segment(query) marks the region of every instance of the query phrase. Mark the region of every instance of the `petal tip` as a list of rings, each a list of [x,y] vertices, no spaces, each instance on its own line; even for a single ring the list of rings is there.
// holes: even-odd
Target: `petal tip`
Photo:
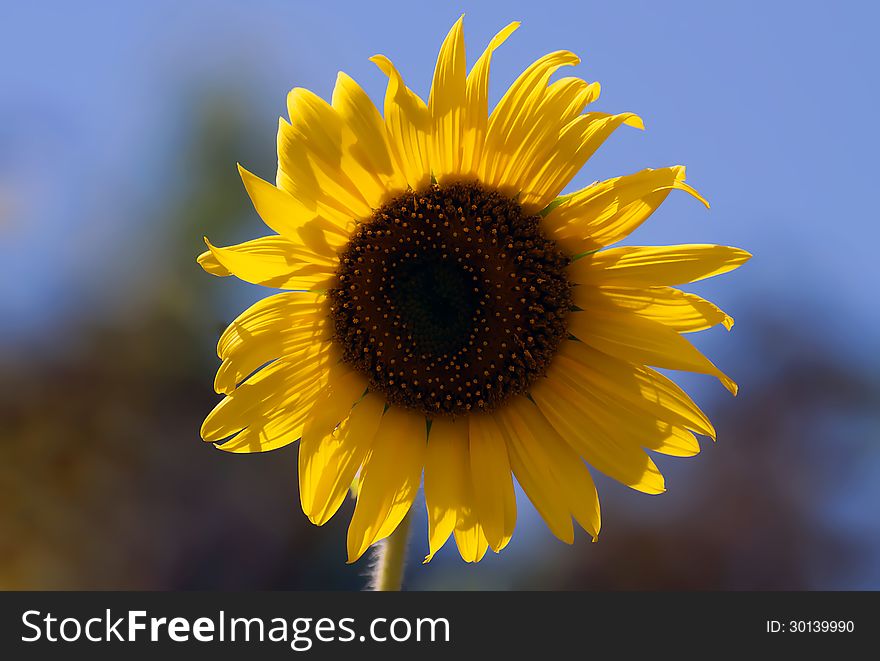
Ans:
[[[391,76],[393,68],[390,59],[386,56],[382,54],[376,54],[367,59],[375,65],[387,76]]]
[[[644,121],[639,115],[632,113],[630,115],[624,122],[625,125],[641,130],[645,131],[645,126]]]
[[[230,276],[231,272],[221,263],[217,256],[216,249],[210,242],[207,237],[202,237],[209,250],[203,252],[198,255],[196,260],[198,265],[207,273],[220,277]]]

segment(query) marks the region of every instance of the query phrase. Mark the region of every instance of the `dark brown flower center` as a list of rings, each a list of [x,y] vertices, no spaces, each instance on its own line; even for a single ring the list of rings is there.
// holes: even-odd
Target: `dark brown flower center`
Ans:
[[[560,342],[567,336],[565,319],[571,306],[570,286],[564,269],[570,260],[540,230],[538,216],[524,216],[519,203],[471,183],[444,186],[433,185],[420,193],[407,192],[376,211],[371,219],[359,225],[341,256],[337,285],[330,293],[336,339],[342,348],[344,361],[367,375],[371,388],[381,392],[390,403],[418,410],[429,417],[493,410],[512,395],[526,392],[535,379],[545,371]]]

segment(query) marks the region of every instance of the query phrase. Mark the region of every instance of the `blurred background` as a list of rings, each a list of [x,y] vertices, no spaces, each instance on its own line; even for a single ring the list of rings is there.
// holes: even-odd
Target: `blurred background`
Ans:
[[[694,288],[736,317],[735,328],[702,333],[695,342],[741,384],[735,400],[708,377],[678,379],[715,421],[719,440],[693,459],[658,458],[669,492],[650,498],[598,476],[604,523],[598,544],[582,533],[571,548],[554,539],[520,493],[518,531],[505,553],[465,566],[450,543],[427,567],[419,563],[427,549],[423,505],[417,515],[406,584],[413,589],[880,589],[880,376],[876,190],[878,137],[871,123],[880,97],[876,82],[878,9],[873,3],[531,2],[257,2],[156,0],[151,2],[5,3],[0,20],[0,584],[0,588],[360,589],[367,562],[346,566],[344,538],[351,502],[322,530],[310,525],[298,506],[295,445],[263,455],[228,455],[199,440],[199,423],[219,398],[212,391],[216,339],[226,324],[267,290],[204,274],[195,263],[205,234],[223,246],[264,233],[237,177],[236,161],[269,179],[275,175],[275,131],[290,87],[307,86],[328,99],[338,70],[351,74],[378,101],[386,80],[366,58],[384,52],[425,99],[439,43],[463,11],[470,64],[495,31],[512,19],[524,23],[492,60],[492,102],[527,64],[545,52],[565,47],[583,56],[575,74],[604,85],[597,110],[639,112],[648,131],[619,130],[568,189],[651,166],[687,164],[689,181],[713,202],[710,212],[684,194],[674,194],[630,243],[707,242],[743,246],[756,256],[741,270]]]

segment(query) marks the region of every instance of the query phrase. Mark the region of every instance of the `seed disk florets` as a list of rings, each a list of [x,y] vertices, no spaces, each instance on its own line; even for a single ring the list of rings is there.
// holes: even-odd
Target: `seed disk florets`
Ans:
[[[564,269],[570,261],[541,231],[538,216],[524,216],[519,203],[475,184],[453,184],[403,194],[376,211],[372,218],[358,226],[341,256],[336,285],[330,292],[335,338],[343,350],[343,361],[368,375],[370,387],[382,393],[389,403],[415,409],[430,417],[494,410],[511,395],[527,392],[534,379],[543,374],[560,343],[567,335],[566,318],[571,306],[571,288]]]

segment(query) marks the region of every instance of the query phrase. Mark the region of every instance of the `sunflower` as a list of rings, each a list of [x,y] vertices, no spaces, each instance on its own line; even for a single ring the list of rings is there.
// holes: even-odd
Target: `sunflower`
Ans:
[[[262,452],[299,442],[299,488],[303,511],[318,526],[334,516],[357,478],[357,501],[346,538],[350,563],[397,528],[411,507],[424,476],[430,558],[453,536],[464,561],[479,561],[490,547],[496,553],[509,543],[516,523],[515,477],[554,535],[571,544],[575,522],[595,539],[600,529],[599,500],[587,465],[640,492],[663,493],[664,479],[648,452],[690,457],[701,450],[694,434],[716,437],[712,424],[684,390],[649,366],[714,375],[734,395],[737,386],[683,336],[721,324],[730,329],[734,320],[708,300],[672,287],[730,271],[751,257],[741,249],[712,245],[609,248],[643,223],[674,189],[708,203],[686,182],[683,166],[644,170],[559,194],[600,145],[621,125],[644,128],[638,115],[584,111],[599,95],[599,85],[572,76],[549,82],[559,68],[580,63],[572,52],[556,51],[538,59],[520,75],[489,114],[487,89],[492,54],[520,25],[512,22],[496,35],[468,73],[461,18],[441,46],[427,104],[409,88],[387,56],[371,58],[388,80],[382,114],[355,80],[340,72],[329,103],[307,90],[295,87],[287,98],[290,121],[279,120],[277,183],[270,184],[240,167],[243,183],[259,215],[274,234],[228,247],[209,246],[198,261],[207,272],[287,291],[266,297],[242,313],[219,338],[215,390],[225,396],[203,422],[201,437],[227,452]]]

